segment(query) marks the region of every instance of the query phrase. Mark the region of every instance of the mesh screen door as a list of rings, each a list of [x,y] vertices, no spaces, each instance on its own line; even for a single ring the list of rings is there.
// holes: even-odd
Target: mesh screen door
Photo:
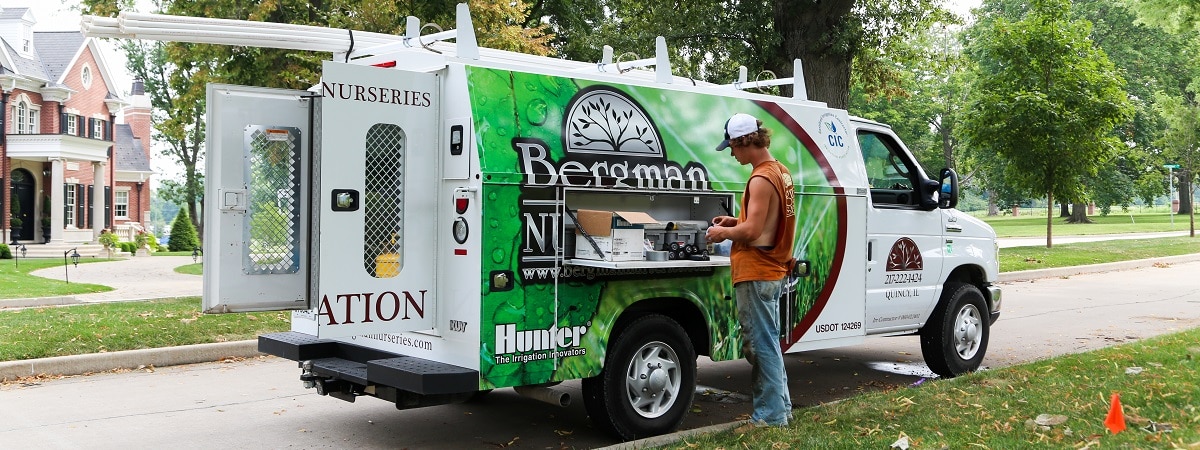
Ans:
[[[247,189],[247,208],[248,218],[244,232],[243,269],[246,274],[269,274],[294,273],[299,270],[300,256],[299,251],[300,233],[299,214],[300,134],[298,129],[289,127],[272,127],[252,125],[246,128],[245,152]]]

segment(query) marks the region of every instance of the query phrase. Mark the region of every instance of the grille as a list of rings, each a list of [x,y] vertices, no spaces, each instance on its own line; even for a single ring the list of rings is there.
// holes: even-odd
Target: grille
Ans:
[[[246,274],[269,274],[296,273],[299,268],[299,179],[300,165],[298,148],[300,140],[299,129],[288,127],[249,126],[246,130],[246,150],[248,201],[248,217],[244,237],[247,245],[243,246],[243,269]]]
[[[365,144],[365,190],[362,203],[364,210],[364,267],[370,275],[376,278],[390,278],[398,275],[403,265],[402,253],[403,243],[403,203],[406,136],[402,128],[393,124],[376,124],[368,129]]]

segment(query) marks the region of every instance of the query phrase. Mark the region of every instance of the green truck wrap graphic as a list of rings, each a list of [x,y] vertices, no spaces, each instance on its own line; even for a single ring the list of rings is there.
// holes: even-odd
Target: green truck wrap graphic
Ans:
[[[561,201],[565,187],[590,189],[695,193],[729,192],[740,198],[749,169],[737,164],[728,152],[713,151],[723,134],[719,123],[734,112],[749,112],[773,130],[771,152],[792,170],[799,208],[796,257],[811,262],[812,276],[799,280],[794,317],[782,332],[784,339],[798,340],[827,301],[842,260],[841,245],[846,238],[846,205],[841,189],[814,141],[792,117],[772,103],[631,85],[604,85],[593,81],[468,66],[467,77],[483,182],[484,211],[480,368],[482,389],[568,380],[598,375],[603,366],[608,339],[623,311],[641,301],[654,299],[679,314],[693,314],[702,328],[688,331],[699,339],[696,351],[718,361],[741,358],[740,339],[728,267],[642,269],[626,270],[564,265],[560,251],[573,236],[565,232]],[[497,271],[512,274],[513,286],[490,290],[488,279]]]

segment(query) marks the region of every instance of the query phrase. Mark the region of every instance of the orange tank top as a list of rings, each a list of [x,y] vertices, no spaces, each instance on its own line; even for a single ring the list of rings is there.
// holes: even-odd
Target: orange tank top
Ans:
[[[734,242],[731,249],[731,270],[733,283],[745,281],[770,281],[783,279],[787,275],[789,262],[793,257],[792,253],[794,242],[796,213],[794,188],[790,173],[783,164],[773,160],[759,165],[755,167],[750,178],[761,177],[769,181],[773,186],[782,206],[778,219],[775,238],[770,248],[757,247],[741,242]],[[749,188],[750,184],[748,180],[742,197],[742,207],[739,213],[739,222],[746,220],[745,214],[750,197]]]

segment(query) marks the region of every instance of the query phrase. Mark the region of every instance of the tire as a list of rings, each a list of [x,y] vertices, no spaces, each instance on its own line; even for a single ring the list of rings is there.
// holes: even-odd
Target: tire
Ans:
[[[921,347],[924,360],[933,372],[945,378],[952,378],[978,369],[985,355],[990,336],[990,327],[988,319],[988,311],[983,296],[977,287],[970,284],[955,282],[948,282],[945,287],[939,304],[920,332]]]
[[[696,353],[685,331],[677,322],[663,315],[651,314],[636,319],[626,327],[613,333],[603,369],[598,376],[582,380],[582,386],[586,410],[596,426],[624,440],[632,440],[671,432],[677,428],[692,404],[696,381]]]

